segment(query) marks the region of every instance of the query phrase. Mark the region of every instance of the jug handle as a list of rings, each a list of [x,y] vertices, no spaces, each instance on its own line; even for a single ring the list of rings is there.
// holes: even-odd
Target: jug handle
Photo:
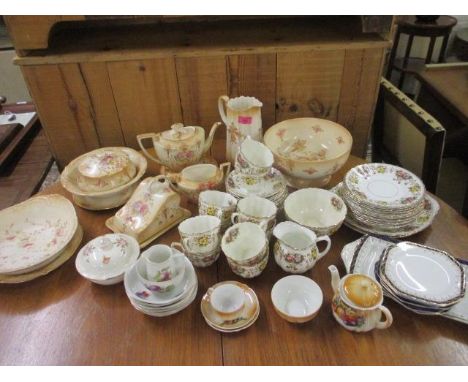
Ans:
[[[393,319],[393,317],[389,309],[383,306],[379,306],[378,310],[379,309],[385,315],[386,319],[385,321],[380,321],[376,324],[376,328],[379,329],[385,329],[392,325]]]
[[[144,134],[140,134],[136,136],[138,143],[141,149],[146,156],[152,160],[159,164],[161,164],[160,159],[152,155],[147,151],[142,142],[146,139],[152,139],[157,135],[154,133],[146,133]]]
[[[218,98],[218,108],[221,118],[226,126],[228,125],[228,122],[225,110],[226,105],[229,100],[229,98],[227,95],[223,95]]]
[[[325,236],[321,236],[316,239],[316,243],[318,243],[320,241],[326,241],[327,243],[326,249],[321,252],[317,250],[318,252],[318,256],[317,260],[321,258],[325,255],[327,254],[330,249],[331,245],[331,241],[329,237],[330,236],[324,235]]]

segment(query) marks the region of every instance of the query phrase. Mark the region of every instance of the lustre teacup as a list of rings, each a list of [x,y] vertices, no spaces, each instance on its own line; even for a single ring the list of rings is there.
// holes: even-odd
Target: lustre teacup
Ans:
[[[244,308],[245,302],[245,294],[243,289],[234,284],[228,283],[222,284],[209,288],[207,292],[208,299],[213,310],[225,321],[233,320],[237,318]]]

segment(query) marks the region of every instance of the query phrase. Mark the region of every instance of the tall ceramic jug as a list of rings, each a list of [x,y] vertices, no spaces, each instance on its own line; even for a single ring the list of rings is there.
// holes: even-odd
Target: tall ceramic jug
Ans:
[[[242,96],[230,99],[228,96],[224,95],[218,98],[218,106],[220,115],[227,128],[226,159],[233,163],[238,150],[245,137],[249,136],[253,139],[259,141],[263,140],[261,113],[262,102],[254,97],[250,97]]]

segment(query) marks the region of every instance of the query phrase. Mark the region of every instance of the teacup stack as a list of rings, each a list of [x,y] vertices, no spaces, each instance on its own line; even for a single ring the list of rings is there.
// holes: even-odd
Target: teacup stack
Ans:
[[[206,267],[211,265],[218,259],[220,252],[220,237],[221,221],[217,216],[200,215],[185,220],[179,224],[178,228],[181,239],[181,243],[177,242],[171,244],[172,248],[177,247],[186,255],[193,265],[200,267]]]
[[[125,273],[124,280],[125,291],[132,305],[138,310],[145,314],[156,317],[172,315],[186,308],[195,299],[198,287],[197,276],[191,263],[182,253],[166,245],[154,245],[141,254],[140,259]]]
[[[215,330],[226,333],[241,331],[251,326],[258,318],[260,311],[260,307],[258,299],[254,291],[246,285],[235,281],[226,281],[217,284],[208,289],[201,302],[201,310],[207,324]]]
[[[253,278],[261,274],[267,265],[269,256],[269,250],[268,241],[265,232],[259,225],[249,222],[242,222],[234,225],[227,230],[223,236],[221,246],[230,267],[233,272],[238,275],[245,278]]]
[[[272,152],[263,144],[247,137],[241,145],[235,160],[235,168],[226,179],[226,191],[238,199],[253,195],[265,198],[275,203],[278,208],[282,208],[283,203],[288,194],[287,189],[287,183],[280,171],[272,167],[274,160]]]

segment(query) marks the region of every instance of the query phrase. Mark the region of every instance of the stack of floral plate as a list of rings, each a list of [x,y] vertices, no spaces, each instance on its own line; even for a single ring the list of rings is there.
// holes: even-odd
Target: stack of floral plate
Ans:
[[[147,289],[143,284],[138,276],[137,271],[138,262],[136,263],[125,273],[124,280],[125,291],[133,307],[143,313],[155,317],[162,317],[174,314],[184,309],[192,303],[196,296],[198,288],[198,280],[194,269],[190,261],[184,255],[183,259],[185,266],[184,277],[180,284],[175,288],[163,293]],[[179,251],[174,249],[175,253]]]
[[[416,175],[400,167],[379,163],[373,163],[356,166],[346,174],[343,182],[331,189],[344,200],[348,208],[348,213],[344,224],[359,232],[395,237],[406,237],[421,231],[431,224],[439,209],[438,203],[426,193],[424,185]]]
[[[0,283],[15,283],[27,281],[46,274],[57,268],[72,256],[80,244],[83,234],[76,215],[74,207],[70,201],[61,195],[49,195],[36,197],[16,205],[0,211]]]
[[[408,242],[395,243],[375,237],[367,235],[343,247],[341,256],[348,273],[357,273],[364,274],[379,280],[383,286],[384,294],[412,312],[427,315],[439,315],[468,324],[468,296],[465,292],[466,286],[466,272],[468,272],[468,262],[456,259],[442,251],[417,244]]]

